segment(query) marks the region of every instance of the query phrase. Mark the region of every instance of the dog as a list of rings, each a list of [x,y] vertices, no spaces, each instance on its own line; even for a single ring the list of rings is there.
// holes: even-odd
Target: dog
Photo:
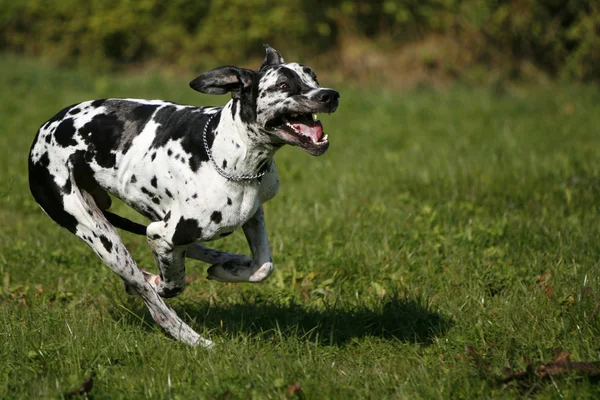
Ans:
[[[309,67],[296,63],[286,63],[278,52],[266,44],[266,57],[258,70],[227,66],[209,70],[190,82],[191,89],[208,94],[231,94],[231,100],[222,107],[195,107],[157,100],[111,99],[89,101],[69,106],[42,125],[37,133],[29,154],[29,179],[31,193],[44,212],[57,223],[87,243],[110,269],[122,278],[129,293],[141,296],[155,321],[173,338],[190,345],[211,347],[213,342],[202,337],[178,317],[163,299],[178,295],[185,289],[185,257],[212,264],[207,271],[208,279],[226,282],[261,282],[271,274],[274,267],[266,231],[262,204],[274,197],[280,186],[273,157],[277,150],[287,144],[299,147],[315,157],[322,154],[329,148],[329,141],[318,118],[318,113],[333,113],[338,107],[340,94],[333,89],[321,88],[314,73]],[[146,236],[160,273],[156,275],[139,268],[122,242],[115,227]],[[242,227],[253,257],[214,250],[199,243],[216,240]],[[108,192],[151,220],[147,226],[133,222],[110,212],[111,201]]]

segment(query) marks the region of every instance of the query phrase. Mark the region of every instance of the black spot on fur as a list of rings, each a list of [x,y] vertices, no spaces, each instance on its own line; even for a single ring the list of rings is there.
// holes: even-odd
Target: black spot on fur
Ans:
[[[317,77],[316,75],[312,70],[312,69],[306,66],[303,66],[303,72],[312,77],[318,85]]]
[[[100,114],[93,117],[91,121],[84,125],[79,132],[83,139],[88,145],[88,150],[90,154],[101,167],[108,168],[114,168],[116,161],[116,156],[115,151],[118,147],[119,142],[124,126],[124,122],[114,115]]]
[[[234,232],[223,232],[225,233],[221,233],[220,236],[221,237],[225,237],[230,235]]]
[[[154,175],[150,182],[153,187],[156,188],[157,188],[157,177],[155,176]]]
[[[258,174],[265,173],[270,169],[271,165],[272,164],[268,161],[270,160],[265,160],[261,162]]]
[[[168,156],[172,156],[172,151],[170,148],[167,152]]]
[[[61,188],[56,185],[54,178],[48,170],[49,160],[48,154],[44,153],[36,164],[32,162],[31,157],[29,160],[29,180],[30,190],[34,198],[42,208],[56,223],[74,233],[76,232],[77,221],[73,216],[64,210],[63,201],[61,194]]]
[[[127,153],[131,146],[134,138],[141,132],[142,132],[145,126],[153,114],[159,106],[157,105],[151,105],[143,104],[141,105],[123,100],[111,100],[109,104],[111,109],[118,110],[126,116],[127,124],[126,130],[127,130],[126,134],[123,140],[122,149],[123,154]],[[128,114],[125,110],[131,110]]]
[[[154,193],[150,191],[146,188],[145,187],[141,187],[141,189],[142,193],[143,193],[149,197],[154,197]]]
[[[287,91],[290,95],[294,95],[309,91],[311,88],[307,85],[306,85],[295,71],[286,68],[282,68],[277,72],[280,76],[280,81],[284,81],[288,84],[289,88]]]
[[[156,157],[156,152],[154,152],[151,156],[151,161],[154,161]]]
[[[135,175],[132,175],[131,179],[130,180],[131,183],[136,183],[137,181],[137,179]]]
[[[153,203],[159,205],[161,202],[159,198],[157,197],[153,197],[152,200]]]
[[[46,143],[50,143],[51,141],[51,134],[50,136],[49,134],[45,136],[45,139]]]
[[[146,206],[138,206],[140,207],[135,207],[136,210],[146,217],[152,221],[159,221],[160,219],[159,215],[160,215],[156,210],[150,207]]]
[[[100,235],[100,240],[102,243],[105,249],[110,253],[112,250],[112,242],[104,235]]]
[[[227,201],[227,205],[232,205],[232,201],[228,196]]]
[[[227,160],[223,160],[222,167],[224,170],[227,166]]]
[[[196,172],[199,168],[201,163],[208,161],[208,157],[204,149],[204,145],[202,135],[202,131],[206,123],[211,116],[202,112],[198,112],[198,108],[192,107],[187,107],[179,110],[174,106],[164,106],[157,111],[153,118],[154,121],[160,125],[157,129],[151,148],[165,147],[169,141],[180,141],[182,148],[189,157],[188,162],[192,171]],[[206,138],[208,147],[211,148],[214,140],[214,134],[213,130],[220,120],[220,114],[215,114],[211,121],[211,125],[207,130]]]
[[[211,221],[218,224],[219,223],[220,223],[222,219],[222,215],[220,211],[214,211],[211,215]]]
[[[143,104],[134,108],[131,112],[132,121],[133,120],[137,121],[140,125],[139,130],[141,131],[147,122],[157,109],[158,109],[159,105],[153,105]]]
[[[172,199],[174,199],[174,197],[170,191],[166,188],[165,189],[165,194]]]
[[[68,178],[65,184],[62,188],[63,193],[66,194],[70,194],[72,190],[72,186],[70,178],[69,180]]]
[[[239,100],[235,99],[232,104],[231,110],[231,114],[234,116],[235,116],[237,112],[237,108]]]
[[[176,287],[172,288],[163,288],[161,292],[161,297],[165,298],[169,298],[174,297],[183,292],[184,288],[185,287]]]
[[[198,196],[196,192],[195,194],[191,196],[193,199],[196,199]]]
[[[47,129],[52,122],[59,121],[63,119],[69,110],[75,106],[75,104],[73,104],[63,109],[54,116],[49,120],[47,122],[44,126],[45,128],[43,129]]]
[[[175,245],[183,245],[191,243],[202,236],[202,229],[199,225],[197,220],[193,219],[188,219],[181,217],[176,226],[174,234],[172,238],[172,243]]]
[[[97,99],[99,100],[94,100],[91,104],[92,107],[96,108],[100,107],[104,104],[106,100],[104,99]]]
[[[162,256],[164,257],[159,257],[160,263],[164,266],[170,266],[172,263],[172,261],[170,257],[166,257]]]
[[[79,113],[81,110],[78,108],[74,108],[69,111],[70,116],[71,115],[74,115]]]
[[[171,211],[170,211],[164,216],[163,220],[164,222],[168,222],[171,216]]]
[[[76,131],[73,123],[73,119],[69,118],[62,121],[57,128],[54,135],[56,141],[60,146],[65,147],[77,145],[77,143],[73,137]]]

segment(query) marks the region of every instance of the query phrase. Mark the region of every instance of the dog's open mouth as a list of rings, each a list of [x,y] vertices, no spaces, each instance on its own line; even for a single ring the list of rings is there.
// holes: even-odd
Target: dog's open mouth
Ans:
[[[313,155],[321,155],[326,151],[329,145],[327,134],[324,134],[322,123],[318,120],[318,114],[314,113],[292,113],[285,114],[270,121],[267,126],[275,131],[276,134],[283,140],[288,143],[302,148]]]

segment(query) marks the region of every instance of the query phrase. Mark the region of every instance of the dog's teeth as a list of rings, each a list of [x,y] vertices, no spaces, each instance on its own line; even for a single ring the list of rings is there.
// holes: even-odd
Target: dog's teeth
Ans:
[[[292,125],[288,122],[286,122],[286,125],[289,127],[294,131],[299,134],[301,134],[301,132],[300,132]]]
[[[322,141],[327,141],[328,140],[328,136],[326,133],[322,139]]]
[[[312,115],[313,122],[314,120],[315,122],[318,121],[318,114],[314,113]]]

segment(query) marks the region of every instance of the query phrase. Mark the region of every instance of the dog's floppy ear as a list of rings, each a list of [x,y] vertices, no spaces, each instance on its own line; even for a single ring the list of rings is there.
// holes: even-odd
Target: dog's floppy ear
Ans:
[[[277,51],[267,44],[263,44],[266,50],[266,56],[260,68],[261,69],[262,69],[268,66],[275,65],[284,64],[285,62],[282,56]]]
[[[205,72],[190,82],[190,87],[197,91],[208,94],[224,94],[231,91],[233,98],[239,98],[242,90],[252,86],[255,72],[251,70],[232,66],[224,66]]]

